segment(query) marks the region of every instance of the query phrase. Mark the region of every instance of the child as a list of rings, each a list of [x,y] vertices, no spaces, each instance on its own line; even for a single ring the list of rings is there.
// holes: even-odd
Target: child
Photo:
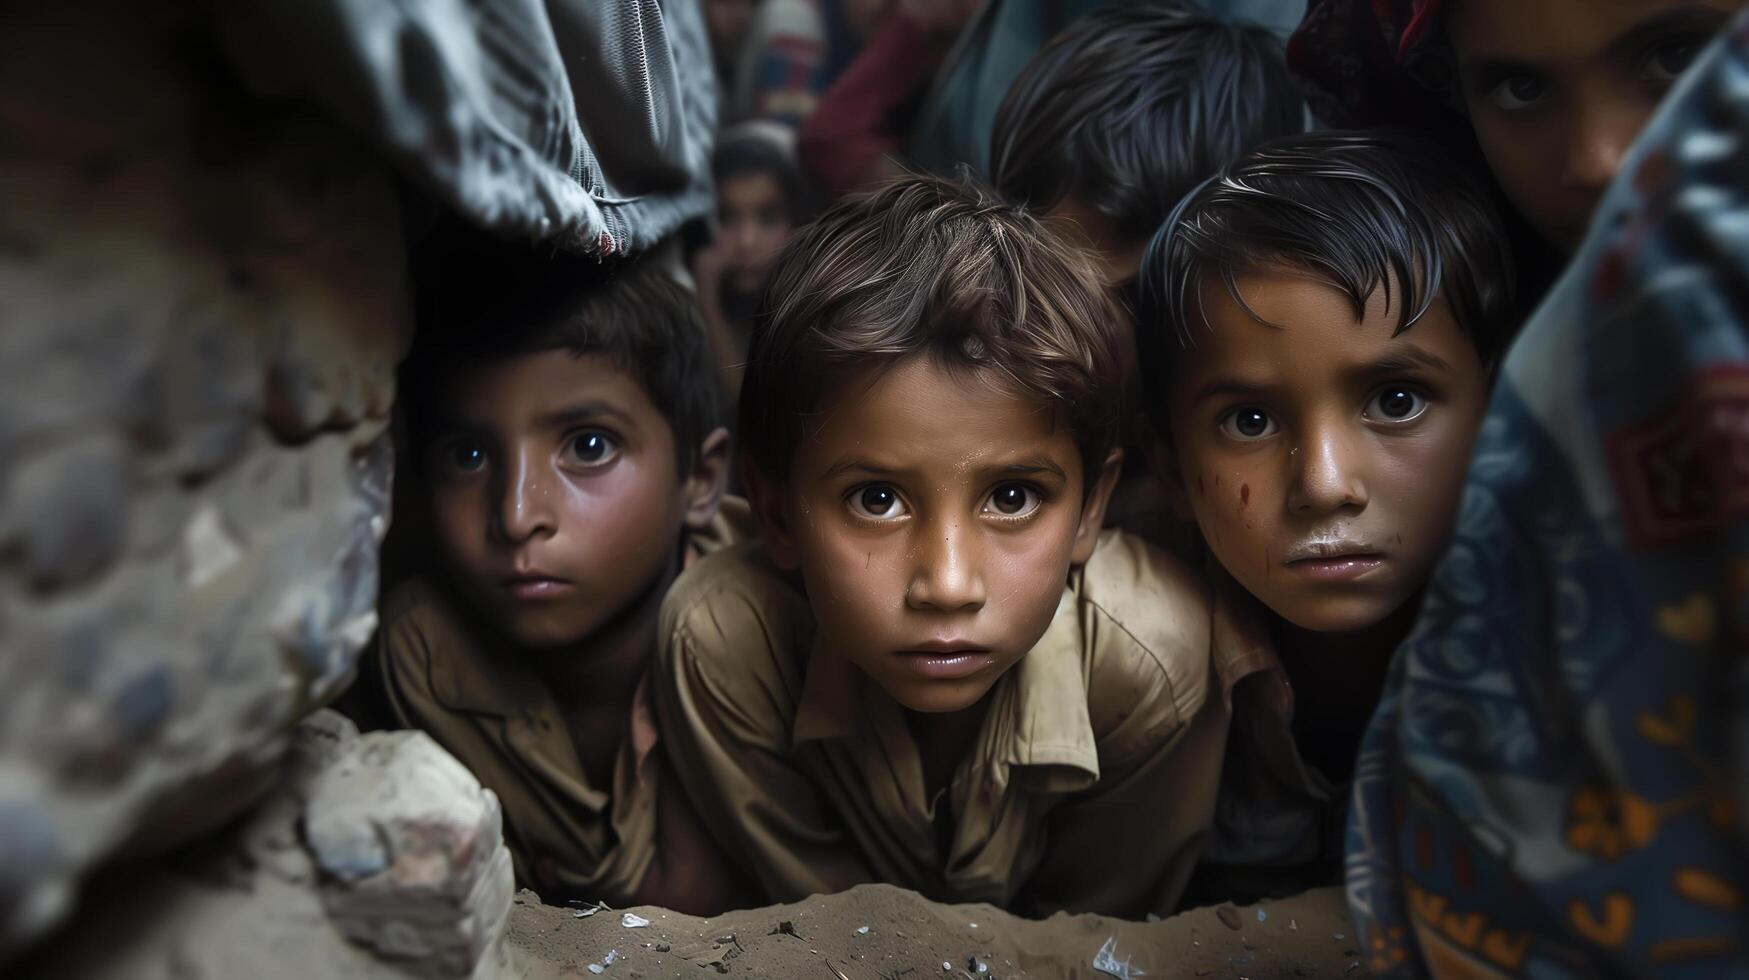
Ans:
[[[714,154],[712,168],[717,197],[717,224],[714,243],[696,257],[694,266],[701,313],[713,335],[720,376],[732,398],[738,391],[752,316],[776,257],[795,230],[808,216],[807,193],[793,157],[793,137],[783,127],[756,121],[740,125],[724,135]]]
[[[966,183],[912,176],[833,206],[782,255],[754,338],[741,404],[747,477],[763,544],[719,552],[688,571],[664,603],[656,697],[665,746],[708,826],[777,902],[881,880],[948,902],[989,902],[1035,915],[1066,909],[1135,916],[1171,910],[1200,848],[1218,778],[1224,714],[1204,695],[1211,681],[1207,598],[1193,576],[1162,552],[1099,526],[1122,456],[1114,450],[1126,372],[1117,315],[1091,262],[1028,215]]]
[[[659,603],[682,565],[735,535],[719,509],[729,435],[718,423],[719,401],[690,297],[654,265],[609,266],[523,254],[520,262],[540,267],[531,275],[475,269],[491,290],[435,309],[405,370],[409,428],[440,553],[440,573],[406,582],[384,603],[380,663],[388,701],[401,724],[426,730],[499,796],[518,878],[552,902],[570,896],[619,904],[654,902],[710,913],[727,902],[731,883],[666,770],[643,689]]]
[[[1301,131],[1305,118],[1302,102],[1286,66],[1282,43],[1264,27],[1236,25],[1171,5],[1144,3],[1108,6],[1078,20],[1041,50],[1015,80],[995,118],[990,167],[996,187],[1015,201],[1074,221],[1096,247],[1113,284],[1132,280],[1149,237],[1183,195],[1241,152],[1265,140]]]
[[[1469,451],[1487,400],[1489,371],[1513,323],[1513,268],[1486,191],[1436,146],[1404,134],[1317,133],[1275,141],[1247,154],[1186,199],[1152,244],[1142,270],[1143,370],[1167,381],[1149,408],[1173,465],[1167,477],[1181,512],[1194,517],[1216,569],[1215,659],[1235,719],[1207,867],[1199,877],[1199,898],[1249,900],[1335,882],[1340,871],[1343,791],[1390,656],[1412,622],[1434,562],[1450,538]]]

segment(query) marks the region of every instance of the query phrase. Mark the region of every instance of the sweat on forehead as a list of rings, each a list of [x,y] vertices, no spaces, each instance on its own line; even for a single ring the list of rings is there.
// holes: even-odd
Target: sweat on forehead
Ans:
[[[1120,318],[1098,270],[1081,251],[1021,209],[1001,201],[972,180],[908,176],[837,204],[799,234],[778,260],[751,337],[739,417],[741,443],[756,467],[771,478],[784,479],[804,430],[851,378],[924,355],[947,370],[949,377],[993,381],[1005,390],[1061,409],[1085,458],[1101,459],[1114,443],[1123,411],[1128,365]]]

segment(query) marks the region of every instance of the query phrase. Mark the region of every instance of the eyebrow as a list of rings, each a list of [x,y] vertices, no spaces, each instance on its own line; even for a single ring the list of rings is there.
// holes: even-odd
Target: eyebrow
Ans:
[[[1671,34],[1688,32],[1711,36],[1729,19],[1729,14],[1701,4],[1689,4],[1656,13],[1624,32],[1612,41],[1606,50],[1611,57],[1619,58],[1629,54],[1637,54],[1648,44]],[[1536,60],[1517,56],[1509,52],[1498,54],[1485,52],[1462,62],[1459,73],[1466,75],[1497,76],[1514,72],[1539,69]]]
[[[1052,477],[1066,481],[1067,475],[1057,463],[1047,457],[1031,456],[1009,462],[969,469],[983,477],[999,476],[1026,477]],[[911,475],[912,470],[885,466],[861,456],[851,456],[839,459],[824,471],[823,476],[828,478],[852,472],[883,478],[894,478]]]
[[[1453,365],[1436,354],[1417,347],[1405,346],[1355,369],[1355,373],[1376,374],[1402,372],[1418,370],[1430,370],[1438,372],[1449,372],[1454,370]]]
[[[540,415],[537,419],[537,424],[549,428],[560,428],[605,417],[615,419],[628,426],[636,423],[631,415],[618,407],[603,401],[593,400],[574,404]]]
[[[1614,55],[1637,54],[1650,43],[1676,33],[1703,33],[1710,37],[1729,18],[1729,14],[1701,4],[1691,4],[1658,12],[1620,35],[1609,47]]]

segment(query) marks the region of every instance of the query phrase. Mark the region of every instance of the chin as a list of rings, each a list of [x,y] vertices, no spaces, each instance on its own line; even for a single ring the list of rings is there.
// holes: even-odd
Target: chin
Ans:
[[[946,714],[965,710],[977,704],[989,690],[990,685],[981,685],[969,690],[964,685],[917,685],[894,686],[883,685],[883,690],[895,701],[908,710],[924,714]]]
[[[1306,631],[1324,633],[1346,633],[1363,631],[1379,625],[1391,616],[1399,606],[1368,597],[1352,599],[1310,599],[1294,604],[1290,610],[1271,605],[1272,610],[1293,625]]]

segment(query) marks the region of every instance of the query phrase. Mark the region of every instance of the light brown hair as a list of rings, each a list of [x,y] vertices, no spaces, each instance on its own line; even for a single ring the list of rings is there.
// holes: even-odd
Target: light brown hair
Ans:
[[[1115,442],[1125,411],[1129,356],[1120,313],[1090,257],[1041,221],[972,180],[909,175],[839,202],[799,233],[780,255],[754,328],[740,402],[739,433],[744,450],[763,476],[784,481],[807,419],[817,413],[824,396],[850,372],[926,354],[945,367],[986,376],[1059,409],[1074,434],[1090,484]]]

